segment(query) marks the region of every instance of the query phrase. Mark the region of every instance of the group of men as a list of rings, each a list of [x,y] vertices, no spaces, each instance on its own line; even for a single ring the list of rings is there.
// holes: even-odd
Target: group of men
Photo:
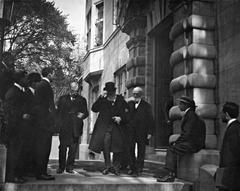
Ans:
[[[64,95],[60,96],[56,107],[54,101],[54,94],[51,82],[54,77],[54,71],[52,67],[46,67],[42,69],[41,74],[36,72],[32,72],[28,74],[24,71],[15,71],[13,59],[10,54],[5,53],[1,65],[0,77],[1,107],[1,142],[7,145],[6,182],[23,183],[26,181],[25,177],[30,176],[34,176],[38,180],[53,180],[56,178],[49,174],[47,169],[51,147],[53,134],[60,131],[59,162],[59,166],[58,173],[65,170],[70,173],[73,173],[73,164],[77,149],[79,138],[82,133],[83,123],[83,119],[88,116],[87,105],[86,99],[78,94],[79,86],[77,82],[70,83],[70,91]],[[66,151],[69,146],[68,157],[66,161]]]
[[[79,86],[77,82],[70,83],[70,91],[58,99],[56,107],[54,101],[54,94],[50,83],[54,75],[54,70],[50,67],[43,68],[41,74],[34,72],[28,74],[24,71],[14,71],[13,59],[10,54],[5,54],[0,69],[0,97],[3,110],[0,111],[1,123],[1,139],[7,146],[7,158],[6,181],[9,182],[21,183],[25,182],[24,175],[33,174],[39,180],[54,180],[54,177],[47,172],[47,167],[51,150],[52,136],[58,129],[60,142],[59,151],[59,167],[56,172],[61,175],[65,170],[69,173],[74,173],[73,168],[74,161],[83,127],[83,121],[88,115],[87,103],[86,99],[79,94]],[[129,175],[140,176],[143,170],[144,164],[146,146],[153,134],[154,130],[154,122],[151,105],[143,99],[143,89],[140,87],[135,87],[132,92],[133,96],[126,101],[123,96],[116,94],[116,88],[114,82],[106,82],[103,92],[93,104],[91,110],[95,112],[99,113],[90,139],[89,148],[91,152],[99,153],[103,152],[105,163],[105,169],[101,172],[105,175],[111,173],[119,175],[121,169],[126,168]],[[172,181],[176,178],[177,161],[178,157],[190,153],[194,153],[205,147],[206,126],[204,122],[195,112],[196,106],[194,100],[186,96],[182,96],[178,101],[178,107],[183,114],[181,125],[181,134],[177,139],[171,142],[167,150],[166,163],[165,167],[156,176],[158,182],[167,182]],[[239,106],[233,102],[228,102],[223,105],[222,114],[222,121],[227,123],[227,127],[220,152],[220,169],[225,169],[225,180],[233,174],[231,169],[239,169],[240,165],[240,154],[239,150],[240,138],[240,124],[237,118],[239,114]],[[69,148],[68,153],[68,157],[66,161],[67,148]],[[113,162],[111,159],[111,151],[113,154]],[[137,144],[137,157],[135,154]],[[224,188],[219,188],[223,190],[229,190]],[[226,181],[224,185],[229,185]]]

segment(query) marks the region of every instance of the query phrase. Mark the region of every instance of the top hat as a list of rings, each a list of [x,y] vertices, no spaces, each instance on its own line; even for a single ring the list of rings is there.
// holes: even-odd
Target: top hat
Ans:
[[[105,88],[104,86],[103,90],[110,91],[115,91],[116,89],[114,82],[108,82],[106,83],[105,84]]]
[[[195,102],[193,99],[187,96],[183,96],[177,99],[177,100],[183,103],[185,103],[191,106],[192,107],[196,107]]]

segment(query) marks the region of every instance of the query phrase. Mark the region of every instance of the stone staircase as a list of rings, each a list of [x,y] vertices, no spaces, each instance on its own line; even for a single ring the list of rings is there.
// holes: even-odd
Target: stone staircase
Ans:
[[[59,175],[55,173],[56,171],[57,165],[56,161],[51,161],[49,168],[49,173],[55,176],[56,180],[52,181],[36,181],[35,178],[28,178],[28,182],[24,184],[20,184],[6,183],[0,185],[0,191],[156,191],[193,191],[193,185],[192,183],[176,179],[174,183],[158,183],[154,177],[153,179],[153,171],[160,165],[147,160],[142,177],[134,177],[130,176],[123,172],[120,176],[116,176],[112,174],[106,175],[102,175],[101,170],[105,167],[102,161],[76,161],[75,173],[73,174],[64,173]]]

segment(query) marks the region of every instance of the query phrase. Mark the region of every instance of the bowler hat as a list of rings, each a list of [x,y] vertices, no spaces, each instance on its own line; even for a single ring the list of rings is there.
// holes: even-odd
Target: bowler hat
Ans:
[[[105,84],[105,88],[104,86],[103,90],[110,91],[115,91],[116,89],[114,82],[108,82],[106,83]]]
[[[181,102],[185,103],[191,106],[192,107],[196,107],[195,102],[193,99],[187,96],[183,96],[177,99],[177,100]]]

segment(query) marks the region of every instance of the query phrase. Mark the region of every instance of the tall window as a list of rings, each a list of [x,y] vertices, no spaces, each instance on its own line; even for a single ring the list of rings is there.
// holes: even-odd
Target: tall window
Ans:
[[[87,48],[85,49],[89,50],[90,49],[91,41],[91,9],[90,9],[87,15]]]
[[[104,4],[105,3],[101,2],[97,4],[96,3],[97,14],[97,18],[95,23],[96,29],[95,44],[95,46],[99,46],[103,44],[103,18],[104,8]]]
[[[126,72],[127,74],[125,64],[124,66],[119,69],[119,70],[115,72],[114,77],[115,77],[115,81],[117,88],[117,93],[119,94],[123,94],[121,95],[126,96],[127,93],[126,82],[127,77]]]

